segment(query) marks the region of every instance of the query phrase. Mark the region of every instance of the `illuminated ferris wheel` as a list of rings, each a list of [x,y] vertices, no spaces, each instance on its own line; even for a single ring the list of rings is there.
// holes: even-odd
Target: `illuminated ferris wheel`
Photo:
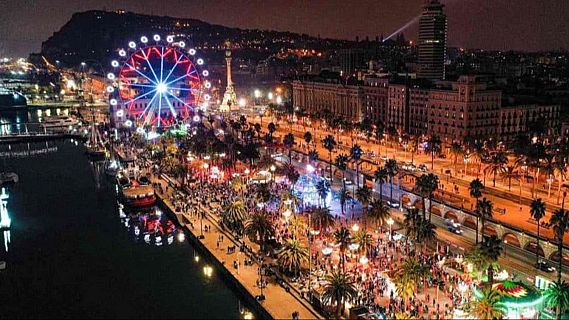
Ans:
[[[121,49],[117,52],[120,58],[111,62],[113,72],[108,73],[107,78],[113,83],[106,88],[111,95],[110,103],[114,108],[114,113],[115,122],[127,127],[138,126],[161,127],[167,127],[184,120],[194,115],[198,108],[207,108],[210,99],[209,90],[212,84],[206,79],[210,73],[203,68],[204,60],[196,57],[196,50],[192,48],[186,50],[184,41],[175,42],[173,36],[168,36],[164,42],[159,35],[154,35],[151,41],[145,36],[140,37],[140,44],[130,40],[127,49]]]

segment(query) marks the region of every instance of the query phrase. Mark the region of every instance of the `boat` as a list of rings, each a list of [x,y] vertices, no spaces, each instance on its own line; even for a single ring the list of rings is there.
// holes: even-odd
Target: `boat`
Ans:
[[[19,181],[19,177],[16,173],[12,172],[0,172],[0,185],[5,185],[14,184],[18,182]]]
[[[93,121],[90,126],[91,127],[90,134],[88,141],[86,142],[87,154],[92,160],[103,160],[106,156],[106,149],[103,141],[100,134],[94,121]]]
[[[112,177],[116,177],[120,169],[120,165],[118,161],[113,159],[111,159],[105,163],[105,174]]]
[[[79,124],[78,120],[72,117],[66,116],[51,116],[45,118],[44,122],[42,123],[42,127],[47,131],[71,131],[75,126]]]
[[[117,180],[119,188],[120,196],[125,205],[132,207],[146,207],[154,205],[157,199],[153,188],[148,177],[142,176],[137,179],[131,179],[121,171],[117,176]]]

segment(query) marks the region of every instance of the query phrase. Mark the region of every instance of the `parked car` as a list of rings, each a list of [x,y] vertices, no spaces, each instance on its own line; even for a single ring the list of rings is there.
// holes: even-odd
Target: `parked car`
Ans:
[[[399,204],[400,203],[396,202],[387,201],[387,203],[390,207],[395,208],[399,208]]]

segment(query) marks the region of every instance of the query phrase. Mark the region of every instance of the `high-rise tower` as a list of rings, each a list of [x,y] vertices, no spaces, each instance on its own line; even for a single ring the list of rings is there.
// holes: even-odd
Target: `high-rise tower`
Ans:
[[[231,75],[231,50],[226,50],[225,58],[226,62],[227,76],[227,83],[226,88],[220,108],[220,112],[229,112],[233,110],[238,110],[239,106],[237,101],[237,97],[234,89],[232,80]]]
[[[426,0],[423,11],[419,21],[418,50],[418,61],[419,65],[418,74],[418,78],[424,78],[432,80],[441,80],[445,78],[444,62],[445,62],[447,38],[447,21],[446,16],[443,11],[444,6],[437,0]]]

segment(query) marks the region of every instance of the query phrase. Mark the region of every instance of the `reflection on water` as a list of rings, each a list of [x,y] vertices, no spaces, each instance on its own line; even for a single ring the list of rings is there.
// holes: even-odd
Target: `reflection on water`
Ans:
[[[177,229],[175,225],[160,208],[154,207],[137,211],[131,211],[126,209],[123,204],[119,203],[119,214],[121,221],[127,229],[129,236],[137,242],[142,241],[147,244],[156,246],[171,245],[176,238],[181,243],[185,239],[183,231]]]

